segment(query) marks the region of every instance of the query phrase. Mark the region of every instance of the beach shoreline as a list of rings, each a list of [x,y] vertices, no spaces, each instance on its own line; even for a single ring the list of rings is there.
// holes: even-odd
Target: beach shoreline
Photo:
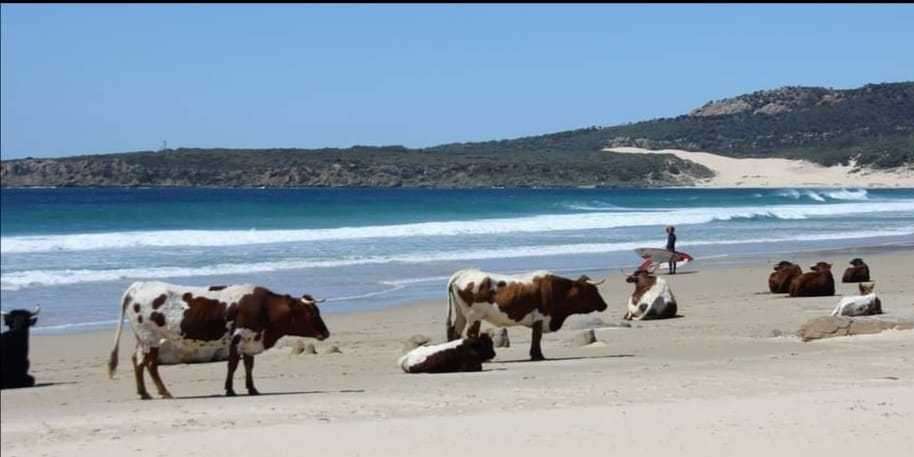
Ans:
[[[332,338],[316,343],[317,355],[291,355],[288,347],[279,347],[258,356],[254,375],[262,397],[223,398],[224,363],[162,367],[162,376],[177,400],[139,401],[136,396],[129,358],[133,345],[128,334],[122,338],[120,371],[113,382],[105,376],[104,363],[111,348],[114,329],[82,333],[32,336],[31,369],[40,387],[2,391],[3,456],[92,454],[97,455],[245,455],[265,451],[294,456],[306,448],[328,455],[456,455],[479,450],[531,455],[573,452],[583,455],[640,452],[649,455],[767,454],[804,455],[823,453],[853,455],[877,440],[886,455],[904,455],[914,443],[909,431],[914,424],[914,350],[914,330],[803,343],[792,334],[809,318],[827,315],[840,297],[792,298],[766,293],[769,265],[719,262],[691,265],[676,275],[664,275],[674,289],[683,318],[632,323],[632,327],[598,327],[596,344],[579,348],[570,341],[596,317],[610,324],[619,323],[630,288],[621,272],[610,278],[615,301],[605,313],[572,317],[561,331],[544,335],[545,362],[528,362],[529,329],[509,328],[512,347],[497,349],[498,356],[479,373],[407,376],[395,365],[404,339],[423,333],[436,342],[444,341],[445,298],[372,311],[324,314]],[[800,253],[786,258],[806,267],[819,260],[831,262],[838,278],[851,257],[863,257],[871,267],[887,318],[914,320],[914,293],[908,277],[914,254],[910,247],[875,247]],[[857,285],[837,284],[837,294],[853,294]],[[332,344],[343,353],[325,353]]]

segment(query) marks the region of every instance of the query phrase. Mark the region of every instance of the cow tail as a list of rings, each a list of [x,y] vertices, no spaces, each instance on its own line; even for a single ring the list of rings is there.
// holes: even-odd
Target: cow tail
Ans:
[[[447,287],[448,305],[448,309],[446,321],[446,337],[448,341],[451,341],[455,332],[455,326],[453,319],[454,308],[456,305],[456,298],[453,289],[453,285],[457,278],[456,274],[449,279]]]
[[[113,379],[118,365],[119,355],[118,357],[119,345],[119,341],[121,336],[127,305],[129,300],[127,300],[127,293],[125,295],[122,306],[122,308],[114,341],[114,346],[109,357],[108,364],[108,375],[110,379]]]

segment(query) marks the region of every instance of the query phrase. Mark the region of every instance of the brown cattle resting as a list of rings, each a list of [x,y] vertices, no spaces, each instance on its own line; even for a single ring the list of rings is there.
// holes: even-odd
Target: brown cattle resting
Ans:
[[[559,330],[568,316],[606,310],[607,306],[603,291],[597,287],[605,281],[595,282],[584,276],[574,280],[558,276],[546,271],[540,271],[511,276],[484,272],[474,269],[457,271],[448,281],[448,314],[446,326],[447,340],[452,341],[460,338],[467,327],[467,336],[478,336],[482,319],[496,327],[524,326],[532,329],[530,356],[532,360],[544,360],[540,345],[542,334]]]
[[[247,392],[252,395],[258,394],[252,378],[254,356],[272,347],[283,336],[315,337],[320,340],[328,338],[330,334],[322,319],[315,299],[308,294],[300,298],[276,294],[262,287],[245,285],[210,287],[188,287],[159,282],[136,282],[129,287],[123,296],[121,317],[108,365],[109,376],[113,378],[118,362],[118,345],[125,317],[129,320],[137,339],[137,348],[132,358],[138,394],[143,399],[149,399],[144,382],[144,370],[148,369],[161,397],[172,398],[158,374],[158,365],[228,361],[225,391],[227,396],[234,396],[233,377],[240,359],[244,360]]]
[[[790,287],[789,291],[790,297],[834,296],[835,290],[834,279],[830,269],[832,265],[824,262],[819,262],[815,265],[810,267],[813,271],[805,273],[795,278]]]
[[[788,293],[792,282],[795,278],[803,274],[800,266],[796,264],[786,261],[781,261],[774,267],[774,271],[769,276],[768,284],[771,293]]]
[[[850,263],[851,266],[845,270],[842,280],[843,283],[849,283],[868,282],[871,280],[868,265],[863,262],[861,258],[855,258]]]

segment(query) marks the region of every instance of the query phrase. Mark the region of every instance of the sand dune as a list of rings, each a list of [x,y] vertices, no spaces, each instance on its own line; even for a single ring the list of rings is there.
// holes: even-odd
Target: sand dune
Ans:
[[[343,354],[291,355],[288,348],[274,349],[257,357],[255,374],[262,396],[223,396],[224,363],[163,367],[162,376],[178,400],[138,401],[129,362],[131,343],[121,348],[121,369],[116,380],[108,381],[104,367],[114,331],[32,338],[32,372],[42,387],[2,391],[2,455],[6,457],[90,455],[94,457],[117,456],[401,455],[444,456],[478,454],[540,456],[672,455],[683,456],[732,455],[857,455],[877,449],[882,456],[907,456],[914,444],[914,330],[803,343],[791,335],[808,318],[827,315],[840,297],[792,298],[765,293],[769,268],[784,255],[774,254],[752,266],[698,260],[675,276],[667,276],[680,303],[681,318],[633,323],[631,328],[603,328],[596,331],[601,344],[579,347],[569,343],[594,315],[570,319],[562,331],[544,336],[545,362],[528,362],[529,330],[511,328],[512,348],[502,349],[480,374],[406,375],[396,365],[402,341],[417,333],[444,340],[444,300],[381,311],[324,315],[333,336],[316,347],[339,346]],[[914,291],[910,283],[911,248],[891,248],[879,254],[867,249],[787,256],[805,266],[823,258],[841,269],[851,257],[863,257],[872,269],[887,317],[914,319]],[[609,278],[618,301],[598,317],[612,323],[620,322],[630,286],[617,271]],[[838,293],[851,293],[857,286],[838,284]]]
[[[733,158],[705,152],[692,152],[672,149],[652,150],[630,147],[604,149],[613,152],[637,154],[653,154],[668,153],[703,165],[715,172],[716,176],[699,183],[699,187],[873,187],[914,187],[914,169],[898,169],[890,171],[868,170],[854,171],[853,165],[826,167],[806,161],[775,158]]]

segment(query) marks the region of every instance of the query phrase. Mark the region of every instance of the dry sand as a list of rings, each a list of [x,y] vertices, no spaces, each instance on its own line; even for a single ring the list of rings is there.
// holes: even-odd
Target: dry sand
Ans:
[[[901,168],[889,171],[864,170],[853,172],[854,167],[849,165],[826,167],[806,161],[775,158],[733,158],[705,152],[692,152],[672,149],[658,150],[650,150],[632,147],[621,147],[604,149],[611,152],[642,154],[672,154],[682,159],[692,161],[705,166],[715,172],[715,176],[696,184],[700,187],[856,187],[890,188],[895,187],[914,187],[914,168]]]
[[[402,341],[417,333],[443,341],[445,310],[444,300],[376,312],[325,315],[333,337],[317,344],[318,352],[337,344],[343,353],[291,356],[288,348],[270,350],[256,359],[255,377],[262,396],[244,396],[242,369],[235,381],[240,397],[222,398],[224,363],[164,367],[161,374],[177,400],[138,401],[128,358],[133,338],[124,337],[118,379],[109,381],[103,365],[112,343],[113,331],[59,336],[32,336],[32,372],[43,387],[2,391],[2,456],[122,456],[449,455],[696,455],[859,455],[869,451],[889,456],[908,456],[914,446],[914,331],[901,331],[804,343],[791,335],[806,319],[829,314],[838,297],[792,299],[766,293],[769,266],[782,258],[773,256],[754,266],[697,262],[668,278],[680,303],[680,318],[632,323],[632,327],[597,330],[599,342],[586,348],[568,344],[593,315],[571,319],[562,331],[544,337],[545,362],[527,362],[529,330],[510,328],[512,343],[479,373],[407,376],[396,365]],[[799,255],[791,259],[806,265],[821,259],[833,262],[839,277],[850,257],[861,256],[870,264],[887,317],[914,319],[914,291],[911,279],[914,251],[904,247],[893,252],[851,251]],[[619,298],[601,318],[619,323],[630,288],[619,272],[610,277]],[[838,293],[850,294],[856,286],[838,284]]]

